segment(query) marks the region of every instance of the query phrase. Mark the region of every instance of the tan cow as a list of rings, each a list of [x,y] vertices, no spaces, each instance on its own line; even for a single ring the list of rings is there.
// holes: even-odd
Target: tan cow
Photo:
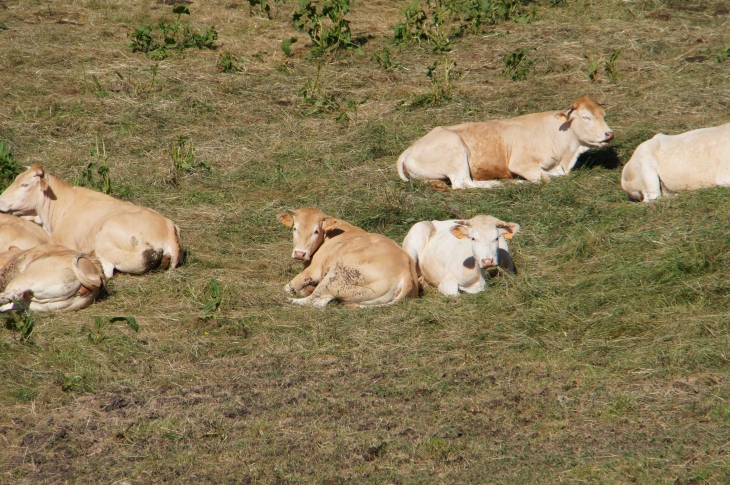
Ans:
[[[46,244],[26,250],[14,249],[0,254],[0,312],[20,309],[20,307],[34,311],[73,310],[84,308],[93,303],[106,282],[101,264],[96,258],[61,246]]]
[[[730,122],[720,126],[695,130],[672,136],[658,134],[651,139],[639,145],[622,172],[622,186],[631,199],[648,202],[662,196],[662,189],[668,192],[691,190],[716,186],[730,187]]]
[[[34,215],[51,237],[54,243],[94,255],[100,260],[107,278],[113,277],[114,271],[141,274],[157,268],[174,268],[180,263],[182,254],[178,227],[171,221],[153,210],[115,199],[110,196],[81,187],[75,187],[46,173],[40,165],[35,165],[15,179],[0,197],[0,211],[27,216]]]
[[[29,221],[10,215],[0,213],[0,252],[6,251],[11,247],[15,247],[21,249],[27,249],[51,242],[51,238],[43,228]]]
[[[560,176],[569,172],[574,166],[579,156],[591,148],[605,146],[615,135],[604,120],[605,112],[596,102],[587,97],[580,97],[567,110],[530,114],[510,119],[468,123],[446,127],[438,127],[417,141],[401,154],[397,162],[397,168],[401,179],[450,180],[453,189],[474,188],[494,188],[502,183],[496,179],[505,179],[518,176],[532,182],[538,182],[552,176]]]
[[[358,307],[384,305],[397,302],[406,297],[417,297],[419,290],[414,262],[394,241],[382,235],[369,233],[344,221],[332,217],[316,209],[303,208],[295,211],[283,212],[277,215],[278,220],[293,230],[294,247],[292,258],[305,262],[305,269],[285,286],[284,290],[289,293],[298,293],[305,298],[287,299],[290,303],[320,307],[326,306],[334,298]]]

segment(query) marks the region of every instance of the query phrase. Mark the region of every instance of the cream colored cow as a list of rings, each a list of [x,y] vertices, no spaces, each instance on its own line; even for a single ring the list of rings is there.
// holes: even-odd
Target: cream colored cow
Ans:
[[[34,311],[73,310],[84,308],[92,304],[106,282],[101,264],[96,258],[58,245],[45,244],[26,250],[14,249],[0,253],[0,312],[24,308]]]
[[[107,278],[113,277],[114,271],[141,274],[157,268],[174,268],[180,263],[183,252],[180,242],[180,230],[174,223],[153,210],[115,199],[110,196],[81,187],[75,187],[46,173],[40,165],[34,165],[15,180],[0,196],[0,212],[34,216],[50,235],[54,243],[95,255],[102,263]]]
[[[604,120],[605,112],[596,102],[587,97],[581,97],[573,102],[567,110],[530,114],[510,119],[468,123],[446,127],[438,127],[417,141],[401,154],[397,162],[397,168],[401,179],[449,180],[454,189],[473,188],[494,188],[502,183],[498,180],[518,176],[532,182],[538,182],[549,177],[564,175],[572,169],[580,155],[593,147],[603,147],[615,136]]]
[[[287,293],[298,293],[305,298],[288,298],[290,303],[320,307],[326,306],[331,300],[336,299],[360,307],[395,303],[406,297],[417,297],[419,289],[414,262],[395,242],[382,235],[369,233],[344,221],[332,217],[316,209],[304,208],[295,211],[283,212],[277,215],[278,220],[293,230],[294,247],[292,257],[305,263],[305,269],[284,287]]]
[[[47,244],[51,242],[51,238],[43,228],[29,221],[10,215],[0,213],[0,252],[6,251],[11,247],[15,247],[19,249],[28,249],[43,244]]]
[[[481,215],[468,220],[428,221],[419,222],[413,226],[403,241],[403,248],[415,261],[421,277],[428,283],[438,288],[440,292],[446,295],[458,295],[460,290],[469,293],[478,293],[484,290],[486,279],[486,273],[499,267],[510,272],[514,270],[506,239],[511,237],[519,231],[519,224],[507,223],[490,216]]]
[[[648,202],[661,196],[663,188],[665,192],[675,192],[717,186],[730,187],[730,122],[720,126],[695,130],[672,136],[659,134],[638,146],[628,163],[624,167],[622,174],[622,186],[631,199]]]

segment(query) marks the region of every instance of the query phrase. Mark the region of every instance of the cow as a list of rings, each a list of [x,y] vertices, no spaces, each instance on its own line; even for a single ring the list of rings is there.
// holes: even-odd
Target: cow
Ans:
[[[106,282],[101,263],[94,257],[57,245],[45,244],[26,250],[15,248],[0,254],[0,312],[23,309],[34,311],[75,310],[87,307],[93,303]]]
[[[637,147],[628,163],[623,168],[621,182],[630,199],[640,201],[649,202],[661,196],[663,192],[674,192],[718,186],[730,187],[730,122],[719,126],[695,130],[672,136],[659,134],[641,144]]]
[[[476,188],[493,188],[501,185],[500,179],[508,179],[518,176],[535,183],[568,173],[575,165],[579,156],[593,147],[604,147],[614,138],[614,134],[605,121],[605,112],[596,102],[586,96],[576,99],[567,110],[537,113],[504,120],[466,123],[452,126],[435,128],[403,152],[398,159],[397,168],[400,178],[405,181],[412,179],[433,180],[449,180],[453,189]]]
[[[111,278],[115,271],[136,274],[142,274],[157,268],[175,268],[181,261],[183,251],[180,241],[180,230],[173,222],[153,210],[141,207],[86,188],[73,186],[45,172],[42,166],[34,165],[18,176],[15,180],[0,196],[0,212],[21,214],[25,217],[34,216],[48,233],[54,243],[94,255],[101,261],[106,278]]]
[[[403,248],[415,262],[422,279],[439,289],[442,294],[452,296],[458,295],[460,290],[469,293],[478,293],[484,290],[487,273],[494,273],[498,266],[509,272],[515,271],[506,240],[510,238],[519,231],[519,224],[505,222],[490,216],[480,215],[468,220],[424,221],[416,223],[410,230],[403,242]]]
[[[51,239],[48,233],[41,227],[29,221],[10,215],[0,213],[0,252],[6,251],[11,247],[15,247],[21,249],[29,249],[38,245],[51,243]]]
[[[279,213],[276,218],[284,225],[292,228],[294,247],[291,258],[304,262],[305,269],[288,283],[283,290],[288,293],[297,293],[304,298],[288,298],[290,303],[324,308],[331,300],[336,299],[357,307],[377,306],[395,303],[407,297],[418,297],[419,288],[414,262],[394,241],[382,235],[369,233],[362,229],[312,208],[302,208],[297,210]]]

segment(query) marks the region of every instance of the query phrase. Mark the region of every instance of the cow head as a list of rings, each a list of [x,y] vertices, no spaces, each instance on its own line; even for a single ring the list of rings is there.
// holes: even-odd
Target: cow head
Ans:
[[[588,97],[584,96],[575,100],[572,104],[570,108],[556,115],[560,120],[564,122],[569,129],[573,131],[582,144],[591,147],[599,147],[606,146],[614,137],[614,133],[605,121],[605,112],[595,101]]]
[[[15,180],[0,196],[0,212],[10,213],[20,215],[32,213],[36,212],[38,208],[42,206],[46,191],[48,187],[46,182],[44,169],[40,165],[36,164],[18,176]]]
[[[286,226],[292,228],[294,247],[292,254],[292,258],[302,261],[310,261],[315,252],[317,251],[324,241],[326,234],[336,230],[339,220],[331,217],[318,210],[309,208],[304,208],[293,211],[282,212],[277,215],[277,219]]]
[[[477,216],[469,220],[455,221],[456,225],[449,230],[454,236],[460,239],[468,238],[471,239],[472,249],[473,255],[478,266],[483,269],[489,269],[499,265],[499,241],[500,237],[510,238],[519,231],[519,225],[514,223],[507,223],[490,216]]]

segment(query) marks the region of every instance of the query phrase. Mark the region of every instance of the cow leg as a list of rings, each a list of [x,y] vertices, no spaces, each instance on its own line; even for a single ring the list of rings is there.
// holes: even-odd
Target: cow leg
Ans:
[[[438,288],[441,293],[447,296],[457,296],[459,293],[459,286],[458,282],[454,277],[446,276],[439,285]]]
[[[312,287],[316,287],[321,278],[321,268],[310,265],[288,283],[284,288],[284,292],[291,294],[297,293],[303,296],[306,296],[312,293]]]
[[[510,172],[523,178],[528,181],[535,183],[538,183],[543,180],[548,180],[549,176],[541,169],[538,161],[529,158],[527,159],[521,159],[510,162],[509,167]]]
[[[647,203],[662,196],[661,181],[656,169],[645,161],[643,161],[641,171],[641,176],[643,184],[642,197],[643,195],[643,201]]]
[[[105,277],[109,280],[113,277],[115,268],[114,264],[106,260],[102,260],[100,259]]]

